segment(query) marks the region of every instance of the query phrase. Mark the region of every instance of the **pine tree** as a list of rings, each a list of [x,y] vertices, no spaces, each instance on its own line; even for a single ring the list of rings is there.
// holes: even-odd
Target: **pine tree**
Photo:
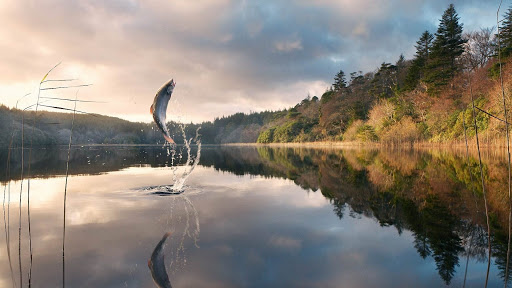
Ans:
[[[464,51],[464,44],[468,41],[462,38],[463,25],[458,23],[459,18],[452,3],[444,13],[440,22],[433,45],[433,56],[440,57],[446,57],[454,73],[456,66],[455,62],[457,57],[459,57]]]
[[[422,78],[424,74],[424,70],[427,62],[430,57],[431,52],[432,48],[432,41],[434,37],[428,30],[422,33],[420,38],[415,46],[417,50],[415,57],[412,62],[412,64],[409,68],[406,76],[404,85],[406,90],[411,90],[415,89],[419,82]]]
[[[500,41],[501,55],[502,57],[506,57],[512,54],[512,7],[510,7],[505,14],[503,19],[502,26],[500,26],[499,32]]]
[[[405,59],[404,55],[400,54],[399,58],[395,64],[397,68],[396,79],[396,91],[399,91],[403,89],[405,85],[405,79],[407,75],[407,69],[408,63]]]
[[[446,85],[459,69],[456,59],[461,56],[464,51],[464,44],[468,41],[462,38],[463,25],[458,22],[459,18],[452,3],[444,13],[441,20],[433,42],[432,51],[427,62],[425,77],[425,81],[429,86],[428,88],[431,94],[435,94],[441,86]]]
[[[336,75],[334,79],[334,81],[335,81],[333,85],[334,91],[339,91],[346,87],[347,85],[345,77],[345,74],[341,69]]]
[[[420,38],[416,43],[418,44],[414,46],[417,48],[416,54],[416,58],[420,58],[428,61],[432,47],[432,41],[435,37],[428,31],[424,31],[426,32],[423,32]]]

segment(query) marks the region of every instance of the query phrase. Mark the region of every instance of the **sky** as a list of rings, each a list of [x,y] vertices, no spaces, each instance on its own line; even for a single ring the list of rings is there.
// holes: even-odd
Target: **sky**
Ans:
[[[246,113],[289,108],[308,96],[321,96],[332,83],[334,75],[341,69],[347,74],[355,71],[372,72],[383,62],[395,63],[401,53],[409,60],[415,54],[414,45],[423,31],[435,32],[443,12],[450,3],[454,4],[466,32],[495,25],[499,1],[391,0],[297,0],[293,1],[277,0],[243,1],[215,0],[174,1],[166,0],[81,0],[0,0],[0,104],[14,107],[19,98],[28,93],[32,93],[18,102],[18,108],[24,108],[36,102],[38,84],[47,71],[60,62],[47,79],[78,79],[70,82],[46,82],[44,87],[67,85],[93,84],[86,87],[44,91],[44,97],[65,97],[98,102],[77,104],[77,110],[114,116],[133,121],[152,122],[149,108],[158,89],[172,77],[177,83],[168,110],[167,119],[188,122],[209,121],[238,112]],[[73,108],[72,103],[53,100],[45,104]],[[511,6],[512,0],[504,1],[502,10]]]

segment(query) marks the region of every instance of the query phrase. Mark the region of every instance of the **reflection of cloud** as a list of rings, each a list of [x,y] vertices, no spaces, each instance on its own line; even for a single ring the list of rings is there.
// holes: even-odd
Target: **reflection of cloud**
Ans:
[[[222,254],[227,255],[232,255],[234,251],[233,248],[230,247],[226,245],[220,245],[215,248]]]
[[[281,249],[292,251],[295,251],[300,249],[302,245],[302,241],[300,240],[284,236],[279,236],[275,235],[270,238],[269,243],[270,245],[275,247]]]

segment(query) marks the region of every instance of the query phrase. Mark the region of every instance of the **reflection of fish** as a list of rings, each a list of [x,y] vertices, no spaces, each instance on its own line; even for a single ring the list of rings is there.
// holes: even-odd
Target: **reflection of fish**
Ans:
[[[168,232],[163,237],[157,245],[154,250],[149,261],[148,260],[148,265],[155,283],[159,288],[172,288],[165,266],[164,261],[163,246],[166,240],[170,235],[172,233]]]
[[[161,87],[156,94],[154,101],[150,108],[150,112],[153,116],[155,122],[164,135],[164,138],[171,144],[175,143],[171,137],[166,125],[166,112],[169,100],[170,100],[172,93],[176,84],[172,79]]]

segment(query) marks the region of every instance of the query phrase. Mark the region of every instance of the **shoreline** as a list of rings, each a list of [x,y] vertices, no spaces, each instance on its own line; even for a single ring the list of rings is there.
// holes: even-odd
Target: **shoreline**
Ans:
[[[450,142],[421,142],[394,144],[381,143],[377,142],[360,142],[324,141],[319,142],[297,142],[275,143],[233,143],[211,144],[201,144],[202,147],[215,147],[219,146],[230,147],[240,147],[244,146],[249,147],[278,147],[301,148],[364,148],[387,149],[427,149],[432,148],[465,149],[466,145],[464,141]],[[157,147],[162,147],[167,144],[72,144],[71,147]],[[480,149],[486,149],[507,150],[506,141],[494,141],[490,142],[479,143]],[[58,145],[44,146],[34,146],[34,148],[43,148],[68,147],[68,144],[56,144]],[[476,141],[472,140],[468,142],[468,147],[471,151],[477,148]],[[190,145],[195,147],[198,145],[194,143]],[[183,146],[185,144],[176,144],[179,146]],[[11,149],[16,149],[21,147],[13,147]],[[27,149],[30,147],[24,147]]]
[[[235,143],[213,144],[209,144],[212,146],[244,146],[267,147],[288,147],[295,148],[293,147],[306,148],[382,148],[389,149],[434,148],[466,148],[466,144],[464,141],[450,142],[418,142],[403,144],[387,144],[375,142],[333,142],[327,141],[325,142],[299,142],[277,143]],[[480,143],[480,149],[505,149],[507,148],[505,140],[498,144],[497,140],[492,143]],[[477,149],[476,141],[468,141],[468,145],[469,149]]]

